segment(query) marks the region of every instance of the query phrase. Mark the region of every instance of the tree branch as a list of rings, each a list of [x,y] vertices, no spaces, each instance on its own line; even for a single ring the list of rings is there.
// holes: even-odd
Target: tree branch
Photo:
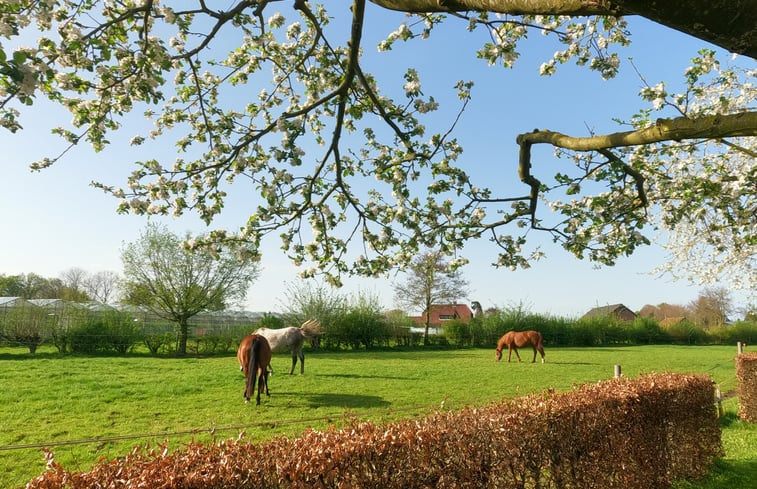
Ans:
[[[672,140],[697,139],[715,139],[729,137],[736,137],[757,136],[757,112],[745,112],[727,115],[713,115],[692,119],[685,117],[670,119],[659,119],[655,125],[644,129],[587,137],[573,137],[547,130],[536,130],[532,132],[519,135],[516,140],[521,146],[525,143],[533,144],[546,143],[558,147],[578,151],[590,151],[648,144]]]
[[[413,13],[484,11],[517,15],[527,14],[584,16],[591,15],[619,15],[623,13],[612,2],[605,0],[369,0],[373,3],[388,9]]]
[[[757,0],[692,0],[685,2],[645,0],[370,0],[376,4],[388,9],[413,13],[450,12],[488,12],[515,15],[621,16],[626,15],[638,15],[652,21],[717,45],[730,51],[757,59]]]
[[[520,147],[519,174],[521,181],[530,187],[529,205],[528,212],[521,212],[520,215],[530,215],[532,229],[538,229],[536,214],[536,209],[541,188],[541,182],[531,174],[531,145],[545,143],[557,147],[575,151],[596,151],[610,160],[622,165],[626,174],[633,178],[638,198],[638,207],[646,208],[649,203],[644,186],[645,176],[621,160],[609,150],[613,148],[643,145],[673,140],[704,139],[718,139],[737,136],[757,136],[757,112],[744,112],[727,115],[714,115],[691,119],[684,117],[669,119],[659,119],[654,126],[638,130],[586,137],[573,137],[547,130],[535,130],[530,133],[520,134],[516,140]]]

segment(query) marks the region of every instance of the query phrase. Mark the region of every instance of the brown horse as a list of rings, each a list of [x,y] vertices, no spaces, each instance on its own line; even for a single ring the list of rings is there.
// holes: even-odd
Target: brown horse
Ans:
[[[237,356],[241,369],[244,373],[246,380],[246,385],[244,393],[245,402],[248,402],[253,393],[257,379],[258,384],[256,404],[260,406],[260,395],[264,388],[267,396],[271,396],[268,389],[268,370],[272,356],[270,345],[264,336],[256,334],[252,334],[245,337],[240,344],[238,349]]]
[[[502,351],[506,345],[508,349],[508,362],[510,362],[512,352],[514,349],[519,362],[522,362],[518,352],[518,348],[528,345],[532,346],[534,353],[532,363],[536,361],[537,350],[541,355],[543,364],[545,361],[542,334],[536,331],[530,330],[520,332],[510,331],[501,337],[497,345],[495,352],[496,361],[500,361],[502,357]]]

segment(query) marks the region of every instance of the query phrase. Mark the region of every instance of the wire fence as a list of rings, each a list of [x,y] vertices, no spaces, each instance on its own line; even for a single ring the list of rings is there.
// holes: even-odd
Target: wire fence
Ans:
[[[332,420],[345,417],[345,412],[322,416],[277,420],[271,420],[244,424],[215,427],[206,427],[172,431],[92,437],[72,440],[60,440],[9,445],[0,445],[0,452],[7,451],[33,449],[44,449],[54,447],[105,443],[119,441],[141,439],[167,438],[181,436],[203,434],[215,435],[215,433],[233,431],[242,431],[247,429],[268,427],[273,428],[284,426]],[[415,405],[381,411],[377,414],[385,417],[395,414],[429,409],[428,405]],[[348,414],[353,418],[360,418],[353,411]],[[373,411],[364,415],[376,416],[377,412]]]
[[[255,428],[275,428],[285,426],[332,420],[346,417],[347,411],[322,416],[287,419],[271,420],[252,423],[213,427],[206,427],[150,433],[142,433],[93,437],[71,440],[56,440],[8,445],[0,445],[0,452],[31,449],[45,449],[55,447],[105,443],[128,440],[137,440],[174,437],[190,435],[207,434],[212,436],[219,432],[240,431]],[[415,405],[406,407],[360,413],[349,411],[349,418],[362,418],[379,416],[386,417],[396,414],[430,410],[430,405]],[[722,368],[727,368],[731,363],[721,362],[701,371],[708,374]],[[718,396],[718,401],[735,396],[737,390],[732,390]],[[442,402],[441,407],[447,409],[454,409],[454,405],[449,404],[446,400]],[[616,372],[618,371],[620,366],[616,365]]]

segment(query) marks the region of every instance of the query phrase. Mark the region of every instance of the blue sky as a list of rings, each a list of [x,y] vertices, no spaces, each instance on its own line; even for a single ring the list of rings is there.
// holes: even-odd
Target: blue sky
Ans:
[[[453,21],[426,41],[396,44],[390,53],[376,53],[375,45],[398,26],[404,16],[370,5],[366,18],[363,68],[386,83],[402,87],[402,74],[407,66],[418,67],[425,92],[456,109],[454,84],[458,79],[474,80],[473,100],[458,127],[457,137],[465,149],[461,163],[477,178],[518,189],[516,134],[541,127],[576,135],[621,130],[612,117],[628,118],[644,105],[637,95],[642,82],[627,60],[632,56],[635,66],[651,84],[664,80],[675,87],[689,61],[707,43],[639,19],[631,19],[632,46],[619,52],[623,62],[620,77],[605,82],[595,73],[569,65],[561,66],[552,78],[539,77],[537,67],[561,46],[535,33],[521,45],[521,58],[512,69],[488,66],[474,54],[486,39],[483,33],[468,34],[464,22]],[[163,140],[158,147],[130,148],[127,143],[133,134],[127,129],[109,137],[114,144],[99,154],[84,146],[72,149],[57,165],[38,173],[30,173],[27,164],[55,152],[61,143],[48,133],[51,126],[71,120],[68,114],[41,101],[22,114],[23,133],[0,132],[4,175],[0,181],[0,214],[3,218],[0,245],[0,274],[34,273],[55,278],[68,268],[78,267],[93,273],[104,270],[121,271],[120,250],[124,243],[135,240],[146,221],[145,217],[118,215],[115,211],[117,200],[88,185],[93,179],[118,186],[124,183],[133,161],[153,157],[145,150],[170,154],[173,140]],[[461,271],[470,284],[471,295],[460,300],[481,302],[484,307],[523,304],[535,312],[576,317],[592,307],[622,302],[635,311],[645,305],[662,303],[685,304],[695,299],[701,287],[648,273],[665,260],[665,252],[657,245],[646,247],[612,267],[595,268],[591,263],[579,261],[544,237],[535,237],[548,256],[527,270],[513,271],[491,267],[497,251],[488,241],[473,242],[464,250],[471,263]],[[281,311],[286,289],[298,280],[297,271],[280,252],[275,237],[264,244],[263,272],[251,288],[243,308],[260,311]],[[404,279],[401,275],[378,279],[345,278],[343,293],[367,292],[379,296],[386,309],[395,306],[392,282]],[[244,223],[249,212],[242,195],[232,195],[228,208],[213,226],[236,228]],[[176,233],[201,233],[207,229],[194,215],[175,219],[161,219]],[[538,159],[549,165],[555,164],[548,150]],[[129,116],[138,125],[142,115],[137,111]],[[736,302],[745,300],[744,293],[735,293]]]

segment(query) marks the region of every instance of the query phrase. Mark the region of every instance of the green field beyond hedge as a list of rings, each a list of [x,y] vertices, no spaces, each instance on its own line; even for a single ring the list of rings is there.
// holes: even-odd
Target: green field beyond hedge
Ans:
[[[255,441],[283,434],[295,436],[307,427],[322,428],[351,416],[380,422],[403,417],[420,416],[435,409],[449,409],[486,404],[491,401],[547,389],[568,390],[574,385],[612,377],[614,365],[621,365],[624,376],[663,371],[698,372],[710,375],[728,397],[737,389],[734,367],[735,346],[639,346],[595,348],[546,348],[547,363],[495,363],[493,349],[466,349],[391,351],[306,352],[306,375],[287,376],[290,360],[286,353],[273,357],[274,374],[270,380],[271,398],[264,398],[260,407],[242,403],[243,379],[233,355],[198,358],[168,358],[140,355],[109,357],[61,355],[45,347],[32,357],[21,348],[0,348],[0,487],[20,487],[46,467],[40,444],[50,446],[57,460],[70,470],[87,470],[97,459],[123,456],[136,445],[167,443],[173,450],[192,438],[200,440],[236,438],[242,432]],[[723,419],[723,437],[726,455],[708,480],[681,484],[680,488],[747,488],[757,477],[757,427],[736,420],[737,400],[731,396],[725,401],[726,415]],[[521,353],[523,360],[532,358],[530,349]]]

